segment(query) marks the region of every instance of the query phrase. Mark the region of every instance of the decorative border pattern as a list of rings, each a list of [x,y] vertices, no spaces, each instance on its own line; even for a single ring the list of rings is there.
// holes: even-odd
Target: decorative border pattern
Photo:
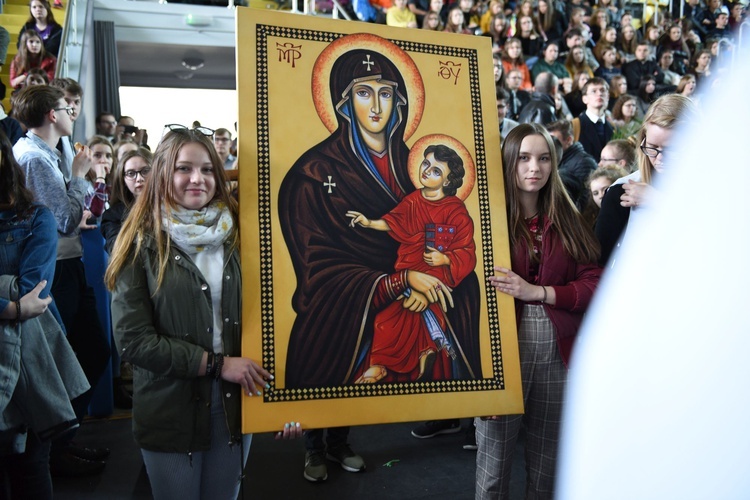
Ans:
[[[347,34],[258,24],[256,28],[257,113],[258,121],[258,177],[259,223],[261,274],[261,301],[263,364],[271,373],[275,373],[274,346],[273,284],[270,167],[268,111],[268,67],[267,40],[269,36],[330,43]],[[263,391],[264,403],[276,402],[435,393],[501,390],[505,388],[502,366],[502,354],[496,296],[487,293],[487,304],[490,334],[492,363],[496,377],[484,379],[375,384],[360,384],[334,387],[306,388],[276,388],[274,382],[270,382],[271,388]],[[432,54],[467,59],[469,63],[470,87],[476,158],[476,185],[478,190],[483,261],[485,273],[491,273],[493,268],[492,235],[490,225],[490,209],[481,107],[477,54],[476,50],[399,40],[389,40],[407,52]],[[488,277],[492,274],[485,274],[485,290],[490,288]]]

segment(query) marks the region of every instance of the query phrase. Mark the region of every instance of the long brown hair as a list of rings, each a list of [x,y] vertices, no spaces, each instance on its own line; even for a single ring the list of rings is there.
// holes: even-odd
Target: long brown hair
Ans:
[[[52,9],[48,0],[35,0],[43,4],[47,12],[46,21],[47,25],[60,25],[56,21]],[[34,0],[29,0],[29,17],[26,22],[26,24],[32,23],[36,26],[36,20],[31,13],[31,6]]]
[[[113,170],[112,192],[110,196],[110,202],[113,206],[118,203],[123,203],[128,210],[135,202],[135,197],[125,183],[125,164],[132,158],[137,157],[142,158],[151,168],[153,157],[152,152],[142,146],[136,150],[127,152],[123,155],[122,159],[118,161],[116,157],[114,158],[115,166]]]
[[[88,147],[91,148],[96,145],[104,145],[108,147],[112,156],[113,163],[111,170],[115,169],[114,168],[114,163],[116,159],[114,152],[114,148],[111,142],[106,137],[98,135],[94,135],[88,142]],[[95,184],[96,178],[95,174],[91,170],[86,173],[85,178],[93,184]],[[111,182],[112,175],[110,170],[110,172],[105,179],[105,183],[109,185]]]
[[[222,162],[209,138],[198,131],[185,129],[169,131],[159,144],[154,154],[151,172],[143,190],[124,223],[113,250],[111,259],[104,278],[106,286],[112,291],[119,275],[128,263],[133,261],[139,253],[146,238],[153,238],[157,248],[157,275],[156,288],[160,287],[164,279],[171,248],[171,239],[168,232],[163,230],[162,217],[168,218],[175,207],[173,179],[178,153],[185,144],[198,143],[206,149],[210,157],[216,184],[216,191],[214,199],[224,202],[231,212],[234,224],[229,240],[233,247],[238,246],[238,223],[237,204],[231,196]]]
[[[558,160],[552,138],[544,127],[537,123],[520,124],[510,132],[503,143],[502,151],[510,243],[512,248],[519,244],[525,244],[531,260],[538,260],[533,251],[533,242],[532,237],[524,221],[521,198],[517,184],[517,172],[521,145],[526,136],[539,135],[544,138],[549,148],[551,160],[551,171],[548,181],[539,192],[538,204],[539,214],[545,216],[555,228],[567,253],[578,263],[596,263],[599,255],[599,245],[591,230],[585,223],[566,190],[558,174]]]
[[[43,40],[39,34],[33,29],[27,29],[22,34],[19,43],[18,51],[15,58],[17,74],[20,75],[28,72],[31,68],[40,67],[42,62],[48,55],[44,46]],[[40,52],[37,56],[30,53],[26,44],[29,38],[37,38],[41,43],[41,48]]]
[[[11,143],[2,129],[0,129],[0,209],[5,209],[14,208],[19,214],[33,204],[34,198],[33,194],[26,186],[25,176],[23,171],[16,161],[13,154]]]

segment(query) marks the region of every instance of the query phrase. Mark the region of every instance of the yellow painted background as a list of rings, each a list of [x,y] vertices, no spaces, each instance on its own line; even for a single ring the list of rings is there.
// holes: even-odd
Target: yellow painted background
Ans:
[[[237,61],[239,112],[239,138],[243,281],[243,355],[260,361],[262,351],[260,285],[260,260],[258,208],[256,51],[255,24],[262,24],[344,33],[369,32],[390,40],[398,39],[478,49],[484,136],[495,264],[509,266],[506,219],[490,43],[488,39],[376,25],[237,8]],[[287,341],[295,316],[290,302],[297,282],[279,224],[277,209],[277,193],[286,172],[303,153],[330,135],[315,111],[310,90],[312,70],[316,58],[328,43],[267,36],[270,139],[274,314],[276,385],[283,388]],[[505,387],[505,391],[482,391],[287,402],[264,403],[260,397],[245,398],[243,410],[243,429],[247,432],[278,430],[287,421],[301,422],[306,428],[522,412],[522,401],[517,348],[515,316],[512,299],[499,293],[497,301],[501,327]],[[427,134],[447,134],[463,142],[476,161],[469,83],[469,60],[457,57],[408,52],[421,71],[425,89],[425,109],[418,129],[406,142],[409,147]],[[485,295],[494,291],[485,289],[478,195],[476,186],[465,202],[474,221],[478,261],[476,271],[479,278],[482,298],[480,329],[483,378],[492,377],[489,331]],[[302,57],[296,60],[295,67],[278,57],[276,43],[290,42],[301,46]],[[439,76],[439,62],[460,63],[462,69],[456,84]],[[358,211],[367,207],[351,207]]]

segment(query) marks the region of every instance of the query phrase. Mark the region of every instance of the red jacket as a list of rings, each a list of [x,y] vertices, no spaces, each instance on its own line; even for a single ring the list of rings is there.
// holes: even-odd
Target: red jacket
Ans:
[[[56,69],[56,63],[57,61],[55,57],[51,55],[47,55],[40,63],[39,68],[46,72],[49,80],[51,81],[54,77]],[[15,57],[11,63],[11,64],[9,77],[11,81],[20,75],[17,69],[17,60]],[[23,87],[23,84],[21,84],[14,88],[19,88]],[[28,72],[23,73],[27,74]]]
[[[574,341],[586,310],[597,286],[602,270],[598,264],[584,264],[576,262],[564,249],[562,241],[548,219],[545,217],[543,227],[542,254],[538,274],[537,285],[551,286],[556,294],[556,305],[544,304],[545,309],[555,329],[558,347],[563,361],[567,366]],[[521,242],[512,249],[512,270],[530,283],[530,259],[525,242]],[[519,328],[524,301],[516,300],[516,315]]]

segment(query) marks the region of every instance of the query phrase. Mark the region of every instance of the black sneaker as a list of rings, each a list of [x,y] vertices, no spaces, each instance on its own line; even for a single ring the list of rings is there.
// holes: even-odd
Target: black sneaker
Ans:
[[[105,462],[101,461],[91,461],[83,459],[69,453],[58,453],[50,456],[50,472],[53,477],[81,477],[101,474],[105,466]]]
[[[305,459],[305,467],[303,475],[305,479],[311,482],[321,482],[327,480],[327,468],[325,460],[325,454],[321,451],[310,450],[306,452]]]
[[[460,421],[457,419],[447,420],[429,421],[421,424],[411,431],[412,436],[421,439],[431,438],[443,434],[453,434],[461,431]]]
[[[476,430],[473,420],[469,426],[466,430],[465,435],[465,439],[463,447],[464,450],[474,451],[477,450],[476,435]]]
[[[347,444],[343,444],[328,449],[326,457],[331,460],[340,464],[343,469],[349,472],[359,472],[365,469],[366,466],[362,457],[353,452]]]

